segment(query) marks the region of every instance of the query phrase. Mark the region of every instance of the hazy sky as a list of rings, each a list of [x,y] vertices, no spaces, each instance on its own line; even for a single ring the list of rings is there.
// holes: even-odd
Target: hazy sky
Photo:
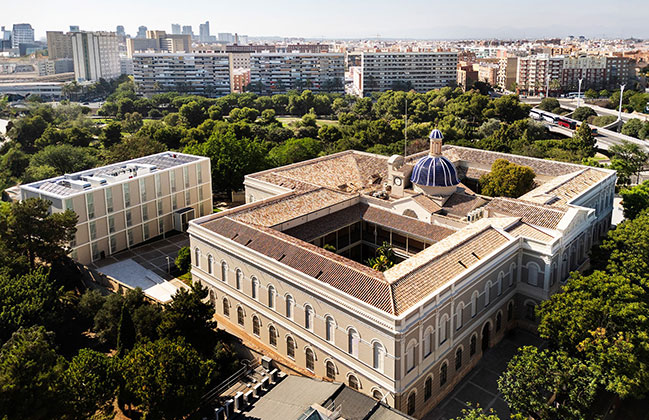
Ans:
[[[171,22],[192,26],[197,35],[199,23],[209,20],[212,34],[220,32],[236,32],[253,36],[287,36],[320,38],[367,38],[379,36],[386,38],[515,38],[576,35],[592,37],[632,37],[649,38],[649,0],[550,0],[540,1],[520,0],[516,1],[500,0],[326,0],[192,0],[188,1],[168,0],[110,0],[106,1],[56,0],[3,0],[0,9],[0,24],[10,27],[14,23],[29,22],[35,29],[37,38],[44,37],[46,30],[67,30],[69,25],[79,25],[82,30],[115,30],[116,25],[124,25],[127,33],[134,34],[139,25],[170,31]]]

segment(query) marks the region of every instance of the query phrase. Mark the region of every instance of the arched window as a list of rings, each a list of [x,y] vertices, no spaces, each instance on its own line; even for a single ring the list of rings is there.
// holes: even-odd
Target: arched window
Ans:
[[[472,318],[476,316],[478,309],[478,303],[479,295],[478,291],[475,291],[472,296],[471,312],[471,316]]]
[[[409,372],[413,370],[415,366],[415,347],[416,347],[414,343],[411,343],[406,350],[406,372]]]
[[[359,348],[360,337],[358,333],[355,329],[351,328],[350,328],[348,332],[348,353],[356,357],[358,356],[358,346]]]
[[[456,310],[456,329],[460,329],[463,325],[464,304],[460,301]]]
[[[335,323],[334,319],[330,316],[327,316],[325,320],[326,326],[326,340],[330,342],[334,342],[335,340]]]
[[[373,347],[373,366],[375,370],[382,371],[383,369],[383,363],[385,352],[384,348],[382,344],[378,342],[374,342]]]
[[[507,312],[507,320],[510,321],[513,319],[514,302],[509,302]]]
[[[427,401],[432,395],[432,377],[428,376],[425,381],[424,390],[424,400]]]
[[[472,356],[476,353],[477,349],[477,336],[473,334],[470,340],[470,356]]]
[[[260,321],[258,317],[257,316],[253,316],[253,333],[255,336],[259,336],[260,334]]]
[[[228,266],[227,262],[223,261],[221,263],[221,279],[223,282],[227,282],[228,268]]]
[[[244,325],[244,312],[242,307],[238,307],[237,312],[237,314],[238,324],[242,326]]]
[[[433,348],[433,341],[432,343],[433,332],[432,328],[429,328],[425,331],[424,336],[424,357],[425,357],[429,356],[432,352]]]
[[[277,333],[276,328],[272,325],[270,326],[269,327],[269,342],[271,346],[276,347],[277,347]]]
[[[447,339],[448,318],[448,316],[447,315],[443,315],[441,319],[439,329],[438,328],[439,336],[439,340],[440,344],[443,344]]]
[[[292,296],[287,294],[286,299],[286,317],[290,319],[293,319],[293,312],[294,300]]]
[[[304,325],[306,329],[311,330],[313,329],[313,310],[310,305],[306,305],[305,308],[305,316]]]
[[[490,281],[488,281],[485,286],[485,307],[489,305],[490,303],[490,293],[492,285]]]
[[[214,259],[212,255],[210,255],[212,254],[208,255],[208,274],[213,274],[213,263]]]
[[[504,273],[501,271],[498,276],[497,281],[497,294],[499,297],[502,293],[502,285],[503,281]]]
[[[237,268],[236,273],[236,285],[235,285],[237,290],[241,290],[243,278],[243,274],[241,270]]]
[[[269,285],[268,290],[268,306],[269,308],[274,309],[275,307],[275,289],[273,285]]]
[[[440,370],[440,386],[442,386],[447,382],[448,366],[446,362],[444,362],[441,367]]]
[[[229,317],[230,315],[230,308],[228,299],[224,297],[222,302],[223,306],[223,312],[224,316]]]
[[[295,357],[295,344],[294,339],[290,336],[286,339],[287,345],[287,356],[292,359],[296,358]]]
[[[558,276],[558,267],[556,262],[555,261],[552,265],[551,271],[550,286],[552,286],[555,284],[557,276]]]
[[[359,390],[360,387],[358,379],[355,375],[351,374],[353,375],[349,375],[348,384],[349,382],[349,387],[355,390]]]
[[[374,390],[373,393],[373,398],[374,398],[379,401],[381,401],[383,398],[383,394],[378,390]]]
[[[526,305],[526,318],[531,321],[535,321],[536,320],[536,316],[535,312],[536,306],[533,302],[526,302],[525,307]]]
[[[512,263],[510,266],[509,274],[508,285],[510,287],[512,286],[514,281],[515,275],[516,264]]]
[[[416,401],[416,393],[412,391],[408,397],[407,404],[407,414],[412,416],[415,412],[416,406],[415,407]]]
[[[215,308],[216,306],[216,297],[214,291],[215,290],[210,289],[209,294],[210,302]]]
[[[336,374],[336,370],[334,365],[332,361],[327,361],[326,364],[326,377],[331,380],[335,380]]]
[[[200,268],[200,257],[201,253],[199,249],[200,248],[195,248],[195,264],[197,268]]]
[[[252,279],[251,284],[252,282],[252,290],[251,295],[253,299],[258,299],[258,292],[259,282],[257,278],[253,276]]]
[[[306,351],[306,368],[311,371],[314,371],[314,362],[315,360],[313,351],[309,348],[307,348]]]
[[[496,317],[496,331],[498,331],[501,329],[502,321],[502,313],[500,312],[499,311]]]
[[[462,365],[462,349],[461,347],[457,349],[455,355],[455,369],[456,371],[460,369]]]
[[[532,262],[527,264],[528,274],[528,284],[532,285],[533,286],[538,286],[538,282],[539,266],[535,263]]]

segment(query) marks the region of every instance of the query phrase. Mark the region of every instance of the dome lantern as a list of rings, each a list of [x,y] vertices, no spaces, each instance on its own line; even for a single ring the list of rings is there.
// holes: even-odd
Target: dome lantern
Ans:
[[[429,155],[422,158],[415,164],[411,176],[411,180],[414,185],[414,189],[429,195],[449,195],[456,191],[459,181],[456,169],[452,162],[442,155],[442,145],[443,135],[439,130],[434,129],[429,136],[430,140],[430,150]]]

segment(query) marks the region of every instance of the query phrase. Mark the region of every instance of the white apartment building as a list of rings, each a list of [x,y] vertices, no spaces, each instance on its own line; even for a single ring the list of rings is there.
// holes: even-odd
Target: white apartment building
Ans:
[[[19,44],[25,43],[29,44],[34,43],[34,30],[30,23],[21,23],[19,24],[14,24],[13,26],[11,38],[12,42],[12,48],[19,48]]]
[[[261,53],[252,53],[250,57],[251,79],[249,89],[259,94],[266,95],[278,93],[285,93],[291,90],[310,90],[314,92],[344,92],[344,53],[286,53],[263,52]]]
[[[208,158],[173,152],[165,152],[145,157],[31,183],[21,186],[21,199],[38,197],[51,201],[51,212],[74,211],[78,216],[77,231],[72,245],[71,257],[80,263],[87,264],[171,231],[186,231],[189,220],[212,213],[212,195],[210,162]]]
[[[361,57],[361,84],[355,88],[365,97],[374,92],[381,92],[393,89],[407,90],[413,89],[419,92],[423,92],[448,86],[455,86],[457,79],[458,52],[362,52]]]
[[[175,92],[213,97],[223,96],[230,93],[230,62],[228,53],[139,53],[133,55],[133,67],[135,81],[139,93],[148,96],[158,93],[167,92]]]
[[[50,60],[63,59],[73,59],[72,42],[72,33],[65,33],[61,31],[47,31],[46,33],[48,49],[48,57]]]
[[[74,64],[75,78],[79,81],[96,81],[101,78],[108,79],[114,79],[121,75],[118,39],[114,32],[77,32],[72,34],[72,47]]]

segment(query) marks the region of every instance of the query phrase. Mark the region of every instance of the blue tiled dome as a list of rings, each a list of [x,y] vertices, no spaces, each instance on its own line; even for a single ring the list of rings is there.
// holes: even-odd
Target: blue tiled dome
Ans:
[[[449,187],[459,185],[459,181],[456,170],[452,162],[443,156],[433,156],[429,155],[420,159],[416,164],[411,175],[411,181],[415,184],[422,186],[426,186]],[[432,138],[433,133],[430,134]]]
[[[430,134],[429,137],[431,139],[443,139],[443,136],[441,131],[437,129],[433,129]]]

